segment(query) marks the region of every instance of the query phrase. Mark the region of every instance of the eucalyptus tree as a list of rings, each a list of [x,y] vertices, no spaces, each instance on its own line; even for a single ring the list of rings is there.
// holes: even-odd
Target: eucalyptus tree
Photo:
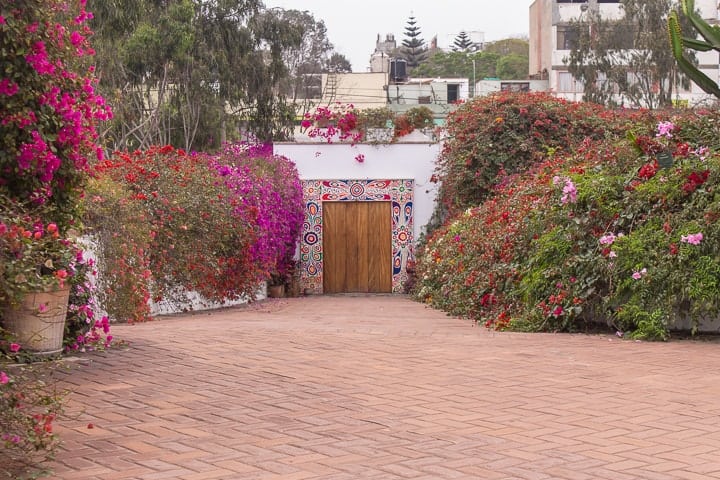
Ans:
[[[312,105],[313,100],[317,100],[322,94],[321,74],[349,72],[352,70],[350,63],[344,56],[334,51],[334,47],[329,40],[325,23],[321,20],[316,20],[309,11],[289,10],[277,8],[270,11],[275,16],[279,22],[286,23],[296,28],[300,41],[284,51],[282,56],[284,64],[288,70],[288,76],[282,81],[280,91],[285,95],[303,112],[307,111]]]
[[[188,149],[211,149],[218,146],[228,131],[232,136],[242,128],[259,139],[283,138],[294,118],[294,111],[277,92],[280,82],[289,75],[283,60],[283,53],[300,43],[302,33],[298,27],[265,9],[261,0],[108,0],[96,4],[94,23],[100,87],[115,109],[115,118],[106,136],[111,147],[124,149],[143,148],[153,144],[171,144]]]

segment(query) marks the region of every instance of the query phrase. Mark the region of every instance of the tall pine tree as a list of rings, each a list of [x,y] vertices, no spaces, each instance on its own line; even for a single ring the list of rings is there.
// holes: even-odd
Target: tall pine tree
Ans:
[[[401,53],[403,58],[407,61],[407,67],[412,68],[417,67],[427,56],[428,51],[424,41],[421,37],[420,27],[417,26],[417,22],[414,16],[411,14],[405,28],[405,38],[402,43]]]
[[[461,31],[454,40],[452,47],[453,51],[467,52],[474,51],[476,48],[469,35],[465,31]]]

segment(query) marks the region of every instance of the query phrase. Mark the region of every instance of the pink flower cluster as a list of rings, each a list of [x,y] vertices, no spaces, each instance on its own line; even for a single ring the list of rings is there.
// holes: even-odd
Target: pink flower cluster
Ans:
[[[632,278],[636,280],[638,280],[642,278],[647,274],[647,269],[645,268],[640,269],[642,270],[637,270],[632,274]]]
[[[307,134],[310,138],[324,137],[328,143],[332,143],[335,138],[341,141],[349,140],[354,144],[361,140],[362,136],[361,132],[357,131],[357,117],[354,111],[354,106],[337,103],[330,107],[317,107],[314,112],[305,114],[301,123],[301,127],[306,130]]]
[[[563,184],[561,203],[564,205],[568,203],[575,203],[577,200],[577,191],[576,187],[570,178],[564,177],[555,176],[553,179],[553,184],[556,186]]]
[[[614,234],[614,233],[610,232],[600,237],[599,242],[602,245],[612,245],[616,239],[617,238]]]
[[[0,83],[0,95],[4,95],[10,97],[14,95],[18,92],[19,88],[18,84],[4,77]]]
[[[702,242],[703,238],[703,234],[701,232],[697,232],[699,233],[685,235],[681,236],[681,242],[687,243],[693,245],[698,245]]]
[[[673,137],[672,132],[676,126],[672,122],[668,121],[663,122],[659,122],[657,126],[657,131],[656,137],[660,137],[671,138]]]

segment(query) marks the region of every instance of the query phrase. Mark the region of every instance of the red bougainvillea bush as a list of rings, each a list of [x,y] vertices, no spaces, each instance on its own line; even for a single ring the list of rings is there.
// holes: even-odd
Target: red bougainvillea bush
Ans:
[[[94,207],[88,210],[87,222],[94,228],[95,250],[99,253],[101,303],[113,317],[123,320],[140,321],[149,318],[149,300],[187,305],[189,292],[197,292],[206,300],[216,302],[254,296],[260,283],[278,270],[287,269],[287,259],[292,257],[302,221],[302,191],[295,165],[285,158],[273,156],[269,146],[229,145],[219,155],[189,154],[169,146],[130,153],[117,153],[97,167],[97,178],[91,183],[87,198]]]
[[[653,117],[646,112],[601,112],[597,117],[611,126],[603,137],[589,136],[567,149],[547,152],[526,172],[497,178],[486,200],[454,217],[432,234],[418,256],[416,296],[421,300],[458,315],[469,317],[490,327],[529,330],[571,331],[607,325],[619,335],[637,338],[666,339],[673,328],[697,328],[703,320],[715,319],[720,308],[717,292],[720,281],[720,201],[715,197],[720,171],[717,112],[693,112]],[[624,124],[624,135],[613,134]]]
[[[596,105],[585,103],[570,103],[543,93],[520,94],[503,92],[466,102],[449,115],[447,126],[447,138],[438,163],[438,176],[441,182],[440,197],[440,217],[455,215],[469,207],[477,205],[492,192],[499,178],[523,171],[555,151],[565,152],[571,150],[586,138],[600,139],[620,126],[611,121],[615,115]]]

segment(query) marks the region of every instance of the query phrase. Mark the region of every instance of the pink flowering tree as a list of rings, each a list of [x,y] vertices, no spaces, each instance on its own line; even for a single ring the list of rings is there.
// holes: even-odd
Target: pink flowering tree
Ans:
[[[91,32],[86,24],[92,15],[85,10],[85,0],[73,4],[63,0],[7,0],[0,6],[0,48],[4,52],[0,74],[0,192],[18,200],[55,207],[67,219],[72,218],[76,198],[80,194],[89,162],[102,158],[102,150],[97,143],[96,124],[111,117],[110,109],[95,91],[96,82],[89,59],[94,53],[88,41]]]

